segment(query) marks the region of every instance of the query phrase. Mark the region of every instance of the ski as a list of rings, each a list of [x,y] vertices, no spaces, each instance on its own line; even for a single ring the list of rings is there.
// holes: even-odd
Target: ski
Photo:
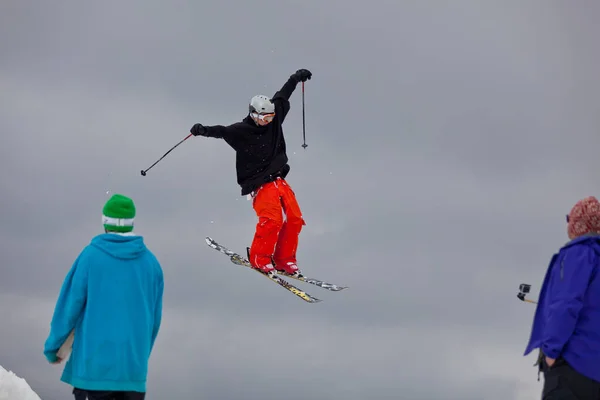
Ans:
[[[342,286],[330,283],[303,275],[302,274],[294,275],[289,274],[283,271],[276,271],[276,274],[280,276],[286,277],[314,285],[321,288],[332,291],[336,292],[348,288],[347,286]],[[207,238],[212,242],[225,249],[222,245],[220,245],[210,238]],[[224,254],[234,254],[230,250],[226,249],[229,253]]]
[[[206,236],[206,242],[208,246],[230,257],[231,262],[237,265],[248,267],[264,276],[309,303],[317,303],[323,300],[321,300],[312,296],[296,287],[274,273],[265,273],[254,268],[252,268],[248,260],[244,257],[236,253],[221,245],[211,238]]]
[[[312,284],[321,288],[336,292],[348,288],[347,286],[341,286],[329,283],[302,275],[303,274],[295,275],[291,275],[285,272],[281,271],[277,271],[277,274],[281,276],[287,277],[307,283]]]

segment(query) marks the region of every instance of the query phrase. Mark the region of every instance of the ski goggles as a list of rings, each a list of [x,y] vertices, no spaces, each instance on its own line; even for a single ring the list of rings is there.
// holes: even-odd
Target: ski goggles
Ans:
[[[273,118],[274,120],[275,113],[263,114],[261,114],[254,112],[251,113],[252,118],[263,121],[268,122],[272,122]]]

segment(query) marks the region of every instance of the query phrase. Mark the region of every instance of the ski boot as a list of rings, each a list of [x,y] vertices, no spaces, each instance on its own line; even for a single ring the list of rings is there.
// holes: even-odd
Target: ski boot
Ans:
[[[273,260],[272,263],[277,273],[285,276],[289,276],[299,278],[303,276],[301,272],[298,268],[296,264],[292,262],[289,262],[282,266],[278,266]]]
[[[251,248],[247,247],[247,257],[250,264],[252,268],[257,270],[267,275],[273,275],[274,272],[276,272],[274,267],[271,262],[271,264],[266,264],[262,266],[256,265],[252,262],[250,255],[250,249]]]

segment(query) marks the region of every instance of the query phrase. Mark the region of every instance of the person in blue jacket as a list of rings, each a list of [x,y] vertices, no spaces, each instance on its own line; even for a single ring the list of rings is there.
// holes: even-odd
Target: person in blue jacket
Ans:
[[[146,246],[142,237],[133,233],[133,225],[136,212],[135,203],[126,196],[115,194],[105,204],[102,217],[105,233],[95,236],[78,256],[65,278],[56,304],[43,354],[51,364],[63,362],[56,353],[74,329],[74,338],[71,355],[64,369],[60,380],[73,386],[75,400],[115,398],[131,400],[140,400],[145,398],[149,359],[161,325],[164,282],[162,268],[154,255]]]
[[[600,204],[595,197],[591,196],[577,202],[567,216],[567,231],[570,241],[563,246],[552,257],[542,285],[533,323],[530,339],[524,354],[528,355],[534,349],[539,349],[539,369],[544,373],[543,400],[573,400],[600,399]]]

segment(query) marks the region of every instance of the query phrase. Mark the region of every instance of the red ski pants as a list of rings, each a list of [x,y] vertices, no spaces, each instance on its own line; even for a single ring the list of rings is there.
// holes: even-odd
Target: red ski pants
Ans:
[[[256,192],[253,199],[253,207],[258,218],[255,234],[249,253],[251,263],[255,266],[260,267],[271,264],[271,256],[278,269],[284,269],[287,262],[296,263],[296,253],[299,235],[305,222],[293,191],[286,181],[278,177],[275,181],[264,184]],[[282,219],[285,212],[286,220]]]

